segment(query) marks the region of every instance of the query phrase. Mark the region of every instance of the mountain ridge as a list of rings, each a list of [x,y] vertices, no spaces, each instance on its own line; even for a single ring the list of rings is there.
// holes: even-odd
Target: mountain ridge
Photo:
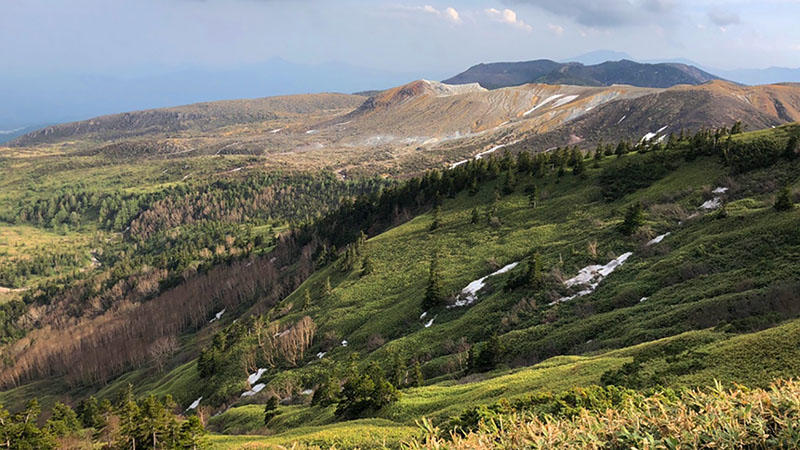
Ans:
[[[655,87],[664,88],[682,84],[697,85],[720,78],[693,66],[677,63],[639,63],[631,60],[607,61],[598,64],[586,65],[579,62],[560,63],[545,59],[531,61],[513,62],[483,63],[470,67],[465,71],[443,81],[450,84],[478,83],[485,88],[494,89],[528,83],[567,84],[598,86],[609,86],[615,84],[625,84],[640,87]]]

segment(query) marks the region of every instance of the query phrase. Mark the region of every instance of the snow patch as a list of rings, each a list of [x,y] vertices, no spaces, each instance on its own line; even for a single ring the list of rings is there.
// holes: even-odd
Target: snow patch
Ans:
[[[199,405],[199,404],[203,397],[201,396],[191,403],[187,409],[187,411],[196,409]]]
[[[318,352],[316,355],[318,359],[319,359],[323,358],[326,354],[326,352]]]
[[[715,197],[703,203],[700,207],[700,209],[709,210],[714,210],[719,208],[722,206],[722,202],[720,197]]]
[[[638,301],[641,303],[647,300],[648,300],[649,297],[645,297],[647,296],[643,297]]]
[[[226,309],[227,308],[223,308],[223,309],[215,314],[215,317],[210,320],[209,323],[213,323],[215,321],[220,320],[223,314],[225,313]]]
[[[568,301],[578,297],[590,294],[599,286],[600,282],[604,279],[625,262],[634,253],[630,252],[626,252],[605,265],[590,265],[580,270],[576,276],[565,281],[564,283],[567,287],[584,286],[584,289],[571,296],[563,297],[550,303],[552,305]]]
[[[521,141],[521,138],[508,143],[495,145],[488,150],[479,153],[475,155],[473,159],[477,160],[482,158],[487,155],[491,154],[500,149],[517,143]],[[467,159],[451,164],[450,168],[452,169],[468,162],[471,159]]]
[[[248,383],[252,385],[252,384],[256,383],[267,370],[266,368],[260,368],[254,373],[249,375],[248,378]]]
[[[341,343],[341,344],[343,347],[347,347],[348,346],[348,342],[347,340],[343,340]]]
[[[284,129],[282,128],[279,128],[271,130],[270,129],[269,133],[274,134],[279,132]]]
[[[309,395],[313,394],[314,391],[311,389],[306,389],[301,392],[302,395]]]
[[[556,101],[553,105],[554,108],[562,106],[578,98],[578,95],[568,95]]]
[[[617,123],[618,124],[620,124],[626,117],[626,115],[623,115],[622,118],[621,117]]]
[[[722,194],[726,193],[729,189],[730,188],[724,187],[717,187],[711,192],[717,194]]]
[[[550,102],[555,100],[563,96],[563,94],[556,94],[549,97],[529,110],[524,113],[523,116],[526,116],[534,112],[534,111]]]
[[[649,241],[648,241],[646,245],[648,246],[660,243],[664,238],[671,234],[672,233],[668,232],[654,238]]]
[[[420,315],[419,319],[420,317],[420,320],[424,318],[427,314],[427,310],[426,312],[424,312]]]
[[[263,390],[266,385],[262,383],[259,383],[251,388],[250,390],[246,391],[241,394],[241,397],[248,397],[253,396],[262,390]]]
[[[304,133],[307,134],[314,134],[318,132],[318,130],[312,129],[310,130],[308,130]]]
[[[432,318],[423,326],[426,328],[428,328],[433,325],[433,323],[435,319],[435,318],[436,317]]]
[[[490,277],[510,271],[520,263],[518,262],[514,262],[507,265],[495,272],[481,278],[473,281],[466,286],[461,292],[453,305],[447,306],[450,308],[466,306],[476,301],[478,291],[484,288],[486,279]]]

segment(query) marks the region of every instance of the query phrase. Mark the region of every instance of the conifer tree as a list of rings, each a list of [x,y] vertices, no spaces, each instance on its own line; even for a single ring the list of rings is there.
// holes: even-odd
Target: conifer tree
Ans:
[[[438,255],[433,255],[430,262],[428,283],[421,307],[426,310],[442,305],[445,299],[444,291],[442,286],[442,282],[438,264]]]
[[[477,207],[476,207],[472,209],[471,216],[471,223],[473,224],[477,224],[480,220],[480,216]]]
[[[360,277],[361,276],[365,276],[371,274],[373,271],[373,267],[371,261],[371,260],[368,255],[365,255],[362,260]]]
[[[644,224],[644,214],[642,205],[638,201],[628,208],[623,222],[620,226],[620,230],[622,234],[629,236],[636,232],[636,230]]]
[[[424,379],[419,360],[416,360],[414,366],[414,381],[413,383],[415,387],[417,387],[422,386]]]
[[[439,228],[440,224],[440,207],[436,206],[433,211],[433,219],[431,224],[429,228],[430,231],[434,231]]]
[[[277,414],[278,401],[278,397],[273,395],[267,401],[265,405],[264,412],[264,425],[266,426]]]
[[[794,204],[791,195],[791,188],[787,185],[779,191],[774,204],[774,209],[778,211],[786,211],[790,210],[794,208]]]
[[[541,258],[538,253],[534,253],[530,258],[526,275],[526,279],[528,286],[534,289],[539,289],[542,285],[542,275]]]

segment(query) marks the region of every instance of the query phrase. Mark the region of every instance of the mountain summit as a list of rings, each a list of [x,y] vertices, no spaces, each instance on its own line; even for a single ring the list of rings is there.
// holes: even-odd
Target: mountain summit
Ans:
[[[639,63],[629,60],[609,61],[593,65],[585,65],[577,62],[561,63],[545,59],[531,61],[479,64],[443,82],[449,84],[477,83],[488,89],[493,89],[530,83],[562,84],[596,86],[609,86],[615,84],[625,84],[634,86],[664,88],[680,84],[697,85],[720,78],[690,65],[677,63],[661,63],[655,64]]]

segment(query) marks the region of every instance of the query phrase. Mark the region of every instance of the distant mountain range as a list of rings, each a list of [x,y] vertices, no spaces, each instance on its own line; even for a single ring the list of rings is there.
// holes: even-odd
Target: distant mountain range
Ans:
[[[466,71],[444,81],[448,84],[458,84],[477,83],[488,89],[493,89],[530,83],[561,84],[589,86],[609,86],[615,84],[625,84],[640,87],[648,87],[665,88],[680,84],[697,85],[720,78],[690,65],[675,63],[659,63],[655,64],[639,63],[630,60],[610,61],[592,65],[585,65],[579,62],[558,63],[554,61],[544,59],[540,60],[520,62],[479,64],[470,68]]]
[[[613,61],[625,59],[645,63],[680,63],[697,67],[705,71],[716,75],[722,78],[742,84],[751,85],[772,84],[786,82],[800,82],[800,68],[772,67],[758,69],[754,68],[746,68],[727,70],[705,65],[683,58],[644,60],[637,60],[626,53],[609,50],[597,50],[564,60],[563,62],[577,62],[589,65],[609,61]]]

